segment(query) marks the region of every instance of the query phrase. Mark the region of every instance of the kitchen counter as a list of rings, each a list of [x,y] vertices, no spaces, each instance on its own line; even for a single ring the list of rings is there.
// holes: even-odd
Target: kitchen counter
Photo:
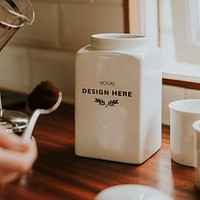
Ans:
[[[31,172],[26,176],[22,177],[18,180],[1,188],[0,199],[5,200],[80,200],[90,200],[94,199],[95,195],[107,187],[120,184],[144,184],[158,189],[164,193],[169,195],[176,200],[195,200],[200,199],[200,191],[197,190],[194,184],[194,168],[183,166],[171,161],[169,133],[169,126],[163,126],[162,131],[162,146],[160,150],[144,163],[140,165],[134,165],[81,157],[77,157],[74,152],[74,107],[63,104],[54,112],[48,115],[41,115],[34,130],[34,136],[37,140],[39,152],[39,156]]]

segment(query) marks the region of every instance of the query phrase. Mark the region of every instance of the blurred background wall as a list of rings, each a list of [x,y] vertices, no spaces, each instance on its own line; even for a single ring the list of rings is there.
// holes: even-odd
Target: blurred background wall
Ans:
[[[90,44],[90,35],[97,33],[108,33],[110,32],[123,33],[125,26],[123,0],[31,0],[36,14],[36,18],[32,26],[25,26],[16,33],[9,43],[0,53],[0,58],[1,62],[0,67],[0,88],[4,88],[15,91],[27,94],[38,84],[42,81],[47,80],[53,81],[62,90],[64,97],[64,102],[74,104],[74,86],[75,76],[74,72],[75,56],[77,50],[86,45]],[[168,104],[172,101],[191,98],[200,98],[200,91],[165,85],[163,85],[162,111],[163,121],[164,124],[169,124],[169,111]]]
[[[90,34],[112,32],[124,33],[124,27],[123,0],[40,0],[32,0],[32,1],[36,16],[35,20],[32,26],[26,25],[18,31],[4,48],[0,54],[0,61],[1,59],[0,70],[4,73],[0,73],[0,88],[4,88],[24,93],[28,93],[38,84],[44,80],[50,80],[60,87],[63,93],[65,102],[74,104],[74,69],[75,55],[78,49],[86,45],[90,44]]]

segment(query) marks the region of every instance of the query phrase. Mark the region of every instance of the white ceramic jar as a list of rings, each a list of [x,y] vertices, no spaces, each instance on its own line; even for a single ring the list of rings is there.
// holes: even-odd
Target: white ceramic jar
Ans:
[[[152,48],[147,45],[147,40],[145,36],[128,34],[97,34],[91,36],[91,44],[79,50],[76,57],[76,70],[75,74],[76,78],[75,89],[75,153],[79,156],[136,164],[141,164],[158,150],[161,144],[161,91],[162,85],[161,62],[161,53],[159,48]]]

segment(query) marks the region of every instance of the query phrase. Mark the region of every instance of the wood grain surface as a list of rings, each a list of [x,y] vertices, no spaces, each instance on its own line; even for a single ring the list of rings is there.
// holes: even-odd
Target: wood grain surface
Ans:
[[[194,182],[194,168],[183,166],[171,161],[169,127],[163,126],[162,146],[160,150],[144,163],[140,165],[134,165],[80,157],[77,157],[74,152],[74,107],[63,104],[58,110],[51,114],[40,116],[37,124],[34,130],[34,136],[37,140],[39,152],[39,156],[32,170],[29,174],[10,184],[1,187],[0,196],[0,200],[75,200],[92,200],[102,190],[110,186],[121,184],[144,184],[158,189],[164,193],[169,195],[176,200],[195,200],[200,199],[200,193],[196,188]]]

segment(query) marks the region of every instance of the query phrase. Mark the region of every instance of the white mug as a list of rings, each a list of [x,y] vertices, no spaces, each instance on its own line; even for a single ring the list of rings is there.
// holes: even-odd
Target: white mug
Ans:
[[[173,200],[171,197],[163,193],[157,189],[150,186],[135,184],[124,184],[120,185],[117,185],[109,187],[103,190],[96,196],[94,200]]]
[[[170,134],[171,150],[171,154],[172,160],[173,160],[178,163],[181,164],[188,166],[194,167],[194,132],[192,126],[193,122],[197,121],[200,117],[200,99],[190,99],[186,100],[181,100],[173,102],[169,104],[170,112]]]
[[[200,189],[200,120],[197,121],[193,123],[194,135],[195,140],[194,149],[194,153],[195,169],[195,182],[198,189]]]

